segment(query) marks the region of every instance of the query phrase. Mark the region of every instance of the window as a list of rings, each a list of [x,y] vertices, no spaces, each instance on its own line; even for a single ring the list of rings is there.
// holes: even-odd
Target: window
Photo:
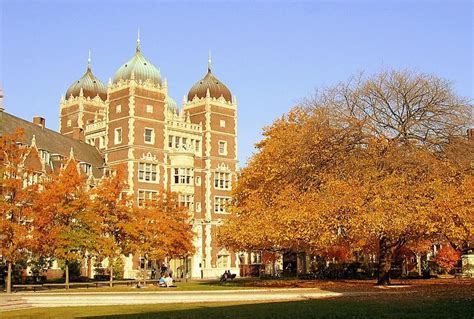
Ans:
[[[101,136],[99,142],[99,146],[100,148],[104,148],[105,146],[105,136]]]
[[[174,179],[173,177],[174,184],[185,184],[189,185],[192,184],[193,174],[193,169],[191,168],[174,168]]]
[[[154,142],[154,130],[150,128],[145,128],[144,133],[144,139],[145,143],[149,144],[153,144]]]
[[[180,194],[179,197],[179,204],[188,208],[189,209],[193,207],[194,203],[194,196],[191,194]]]
[[[158,193],[159,192],[153,191],[143,190],[139,190],[138,193],[138,206],[142,207],[144,206],[146,201],[155,200]]]
[[[217,267],[220,268],[228,268],[229,266],[229,255],[225,254],[219,254],[217,257]]]
[[[146,112],[149,113],[153,113],[153,106],[151,105],[146,105]]]
[[[227,142],[225,141],[219,141],[219,147],[218,149],[219,155],[227,155]]]
[[[115,144],[119,144],[122,143],[122,128],[116,128],[114,132],[114,142]]]
[[[195,148],[196,152],[199,152],[200,150],[200,141],[198,140],[196,140],[196,143]]]
[[[140,257],[140,266],[139,266],[141,270],[144,270],[145,268],[145,264],[147,265],[146,269],[150,270],[152,267],[152,260],[148,260],[148,262],[145,261],[147,260],[143,257]]]
[[[44,163],[49,164],[50,162],[50,153],[48,151],[44,150],[40,150],[40,156]]]
[[[175,148],[178,148],[180,144],[180,138],[177,136],[175,136]]]
[[[117,114],[120,113],[121,113],[121,105],[116,105],[115,110]]]
[[[257,252],[252,252],[251,255],[251,263],[254,264],[261,264],[261,254]]]
[[[139,181],[152,182],[157,182],[158,178],[158,166],[157,164],[147,163],[141,163],[143,162],[139,163],[138,176]]]
[[[90,164],[86,163],[82,163],[80,164],[81,168],[85,174],[90,175],[92,172],[92,166]]]
[[[225,120],[220,120],[220,126],[221,128],[225,128],[226,124]]]
[[[69,120],[67,120],[67,127],[71,127],[72,126],[72,122],[69,118]]]
[[[230,201],[230,197],[227,197],[215,196],[214,201],[214,212],[217,213],[227,213],[227,207]]]
[[[202,203],[198,202],[195,204],[196,210],[196,212],[201,212],[201,204]]]
[[[96,139],[94,138],[89,138],[91,139],[87,139],[87,143],[91,145],[95,146],[95,143]]]
[[[231,186],[231,175],[230,173],[222,172],[215,172],[214,175],[214,187],[217,189],[222,189],[229,190]]]
[[[171,135],[169,135],[168,140],[168,147],[171,148],[173,147],[173,136]]]
[[[200,176],[196,176],[195,179],[195,183],[197,186],[201,186],[201,177]]]

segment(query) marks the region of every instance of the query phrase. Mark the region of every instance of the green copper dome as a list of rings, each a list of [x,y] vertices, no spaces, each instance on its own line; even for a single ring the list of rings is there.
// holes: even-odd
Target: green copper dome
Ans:
[[[174,99],[167,95],[165,99],[165,103],[167,104],[168,108],[168,110],[172,110],[175,113],[179,113],[177,104]]]
[[[80,94],[82,88],[84,98],[85,97],[94,98],[98,95],[104,102],[107,98],[107,90],[103,83],[97,78],[93,74],[91,70],[90,61],[90,57],[89,59],[87,69],[84,75],[78,80],[71,84],[66,93],[66,98],[68,98],[72,95],[74,97],[78,97]]]
[[[140,45],[140,41],[138,38],[137,43],[136,51],[133,57],[127,62],[119,68],[114,77],[113,82],[116,83],[121,79],[125,80],[130,79],[133,72],[136,81],[140,81],[139,80],[143,81],[150,80],[155,84],[161,84],[161,80],[160,71],[151,63],[145,58],[141,52]]]

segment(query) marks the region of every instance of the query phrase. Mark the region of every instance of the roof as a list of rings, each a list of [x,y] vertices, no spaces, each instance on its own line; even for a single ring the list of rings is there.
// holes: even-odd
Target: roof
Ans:
[[[57,132],[40,126],[12,115],[3,111],[0,111],[0,135],[7,133],[13,133],[18,129],[24,129],[24,140],[26,144],[31,143],[34,134],[35,137],[36,147],[39,149],[45,150],[52,154],[59,154],[67,158],[69,156],[71,148],[73,149],[75,159],[81,162],[85,162],[92,165],[94,176],[98,177],[101,175],[99,168],[105,167],[105,163],[104,159],[97,148],[84,142],[65,136]]]
[[[232,102],[232,95],[230,91],[225,84],[224,84],[214,76],[209,67],[206,75],[191,88],[188,94],[188,101],[192,101],[195,96],[202,98],[206,97],[207,91],[209,89],[210,96],[217,99],[222,96],[227,102]]]
[[[160,71],[152,63],[147,60],[141,52],[140,46],[138,41],[135,54],[132,58],[118,69],[114,77],[113,82],[116,83],[122,79],[124,80],[131,79],[133,73],[135,80],[139,80],[144,81],[150,80],[156,85],[161,84],[161,80]]]
[[[97,78],[93,74],[89,65],[84,75],[78,80],[71,84],[66,93],[66,98],[72,95],[72,96],[76,97],[80,96],[80,92],[82,88],[84,98],[85,97],[95,98],[98,94],[102,100],[107,100],[107,92],[106,88],[102,82]]]

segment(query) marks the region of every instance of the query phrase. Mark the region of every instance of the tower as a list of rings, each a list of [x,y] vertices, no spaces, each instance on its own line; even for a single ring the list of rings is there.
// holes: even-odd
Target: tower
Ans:
[[[61,97],[60,106],[60,121],[59,126],[61,134],[66,135],[84,141],[84,132],[87,125],[93,123],[95,120],[104,118],[105,114],[107,94],[106,88],[100,80],[96,78],[92,72],[90,50],[86,71],[80,79],[72,83],[66,92],[66,96]]]
[[[201,218],[195,220],[194,229],[201,238],[201,244],[202,250],[197,252],[193,267],[195,268],[201,263],[204,278],[221,274],[226,269],[232,269],[237,270],[238,264],[237,256],[218,246],[216,239],[217,229],[221,223],[228,215],[227,205],[230,200],[232,183],[235,179],[238,167],[237,154],[237,105],[236,98],[232,96],[231,91],[212,73],[211,57],[209,56],[207,74],[191,88],[184,102],[183,111],[189,113],[191,123],[202,123],[202,159],[198,165],[203,168],[200,173],[202,181],[200,188],[203,211]]]
[[[127,182],[129,190],[137,204],[154,196],[160,189],[166,177],[164,165],[165,161],[164,143],[163,134],[165,126],[165,103],[167,92],[166,83],[161,78],[159,69],[146,59],[142,53],[140,39],[138,35],[135,52],[131,59],[121,66],[108,86],[108,104],[107,111],[106,140],[107,147],[105,154],[108,165],[112,167],[121,164],[126,166],[127,176]]]

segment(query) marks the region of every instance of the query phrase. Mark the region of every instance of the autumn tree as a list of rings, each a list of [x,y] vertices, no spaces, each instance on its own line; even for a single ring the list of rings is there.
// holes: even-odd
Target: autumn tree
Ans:
[[[192,242],[194,235],[189,219],[190,217],[187,208],[179,204],[177,192],[163,191],[157,194],[154,198],[146,201],[138,206],[134,207],[134,216],[135,220],[132,233],[131,243],[133,252],[145,258],[145,272],[148,260],[162,260],[167,257],[172,258],[183,257],[195,251]]]
[[[0,248],[3,258],[6,260],[8,268],[6,286],[7,293],[11,293],[12,273],[12,265],[19,261],[26,258],[30,255],[32,243],[31,233],[32,227],[32,207],[31,205],[33,197],[37,195],[38,189],[37,185],[28,182],[32,177],[35,172],[25,164],[25,160],[30,156],[39,160],[36,150],[32,148],[20,146],[23,135],[21,131],[11,134],[5,134],[0,137]]]
[[[444,245],[438,252],[433,261],[446,272],[450,272],[455,266],[458,261],[460,260],[461,254],[457,251],[453,249],[450,245]]]
[[[36,199],[33,205],[35,213],[34,219],[35,227],[34,237],[38,247],[38,253],[51,258],[65,262],[65,273],[66,289],[69,289],[69,265],[72,261],[76,261],[84,257],[87,250],[91,248],[93,241],[96,239],[92,230],[87,207],[89,196],[87,189],[85,176],[78,169],[77,162],[72,158],[65,162],[64,167],[53,174],[50,180],[44,184],[44,189]]]
[[[323,254],[332,246],[342,242],[353,251],[373,247],[379,256],[379,284],[388,284],[393,254],[396,250],[416,240],[442,237],[462,245],[472,234],[473,192],[465,192],[473,187],[472,173],[473,145],[465,140],[465,128],[472,123],[469,102],[455,96],[448,82],[429,75],[393,71],[366,78],[360,77],[324,91],[291,111],[264,130],[264,139],[257,146],[258,151],[243,170],[234,191],[234,217],[221,228],[220,241],[227,246],[238,250],[257,249],[273,249],[314,252]],[[460,160],[459,156],[467,156],[467,160]],[[459,152],[467,146],[470,151]]]
[[[91,243],[89,254],[102,259],[107,258],[108,262],[110,277],[110,286],[113,286],[113,272],[114,262],[123,254],[129,253],[131,234],[137,226],[133,223],[141,221],[133,219],[132,210],[129,204],[130,200],[125,191],[126,186],[123,169],[120,167],[102,178],[96,188],[91,192],[92,199],[89,206],[86,219],[91,230],[92,235],[94,239]]]

